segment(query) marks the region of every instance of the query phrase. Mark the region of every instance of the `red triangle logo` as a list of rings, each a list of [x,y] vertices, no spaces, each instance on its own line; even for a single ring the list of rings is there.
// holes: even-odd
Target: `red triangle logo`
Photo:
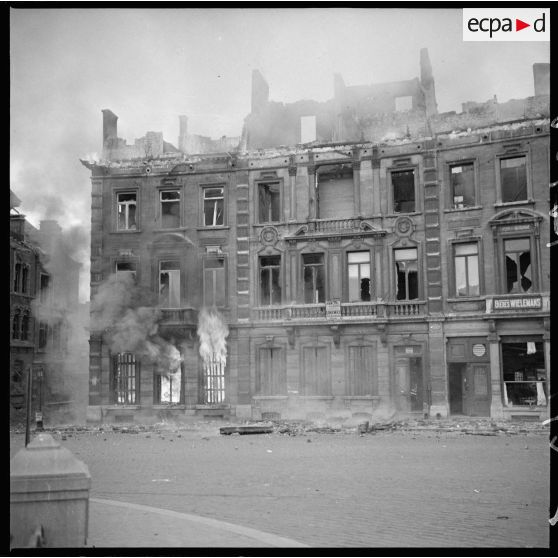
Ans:
[[[519,31],[525,28],[530,26],[531,25],[521,20],[516,18],[516,31]]]

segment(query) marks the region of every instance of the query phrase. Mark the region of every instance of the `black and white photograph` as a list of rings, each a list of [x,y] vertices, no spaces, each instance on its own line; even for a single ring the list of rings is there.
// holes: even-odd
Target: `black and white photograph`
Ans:
[[[298,3],[5,2],[9,28],[10,335],[9,386],[10,474],[10,552],[24,556],[44,547],[82,555],[306,554],[374,549],[374,553],[498,551],[550,551],[558,527],[557,501],[551,495],[550,461],[558,450],[551,384],[551,254],[558,243],[556,115],[551,112],[550,65],[551,8],[533,3]]]

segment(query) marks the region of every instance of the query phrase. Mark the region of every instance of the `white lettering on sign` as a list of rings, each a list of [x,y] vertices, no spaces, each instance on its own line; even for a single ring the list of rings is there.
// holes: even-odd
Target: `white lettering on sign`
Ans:
[[[331,317],[335,318],[336,317],[341,317],[341,305],[340,300],[335,300],[331,301],[326,301],[326,317],[330,318]]]
[[[542,299],[539,297],[531,297],[527,298],[498,299],[494,299],[494,310],[503,309],[520,309],[524,308],[531,309],[537,309],[542,308]]]

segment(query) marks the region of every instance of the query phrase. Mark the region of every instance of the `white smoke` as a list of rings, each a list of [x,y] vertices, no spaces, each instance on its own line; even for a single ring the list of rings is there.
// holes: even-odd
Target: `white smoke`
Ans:
[[[226,365],[227,353],[227,346],[226,339],[229,334],[229,329],[220,313],[214,308],[209,309],[203,308],[199,311],[197,333],[200,341],[199,352],[204,363],[211,361],[216,361],[223,365]]]

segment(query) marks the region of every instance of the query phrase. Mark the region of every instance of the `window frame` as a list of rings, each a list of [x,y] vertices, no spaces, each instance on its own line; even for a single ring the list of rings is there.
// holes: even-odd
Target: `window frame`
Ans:
[[[373,280],[374,270],[373,266],[374,256],[373,250],[367,247],[358,249],[353,247],[348,247],[345,251],[345,264],[344,281],[346,282],[345,295],[344,300],[350,303],[353,302],[357,303],[362,302],[372,302],[374,299],[374,294],[375,292]],[[359,262],[351,264],[349,261],[349,253],[367,253],[369,257],[368,263],[369,269],[369,292],[370,298],[366,301],[361,299],[357,300],[350,300],[350,288],[349,265],[358,265],[359,273],[359,279],[360,277],[360,267],[364,262]]]
[[[181,258],[177,255],[169,255],[164,257],[160,257],[157,262],[157,295],[161,308],[170,309],[179,309],[183,307],[183,302],[184,298],[183,293],[183,264]],[[170,292],[169,295],[168,304],[164,305],[161,300],[161,273],[165,271],[178,271],[179,283],[179,297],[178,306],[170,306]],[[165,270],[162,269],[162,264],[167,263],[171,263],[176,262],[179,266],[176,268],[172,268]]]
[[[521,234],[516,234],[512,236],[503,236],[501,239],[501,283],[502,293],[508,295],[534,294],[538,292],[538,283],[536,279],[536,263],[533,257],[535,253],[533,240],[530,234],[523,235]],[[507,275],[506,254],[511,252],[506,252],[506,242],[514,240],[527,240],[529,245],[530,262],[532,277],[531,287],[528,291],[518,290],[507,291]],[[518,278],[518,284],[520,284],[520,278]],[[519,252],[514,252],[512,253],[516,254]]]
[[[139,188],[123,188],[114,189],[113,192],[114,224],[113,231],[119,233],[133,233],[140,232],[140,201]],[[136,198],[135,208],[136,206],[135,219],[135,229],[127,228],[119,228],[119,196],[123,194],[134,194]]]
[[[407,246],[400,246],[402,245],[391,246],[391,259],[392,263],[391,267],[393,276],[392,283],[394,291],[393,300],[401,303],[419,301],[423,300],[423,289],[424,283],[422,275],[421,254],[420,246],[415,244]],[[403,299],[397,299],[398,286],[398,280],[396,262],[395,253],[396,250],[408,250],[412,249],[416,250],[417,258],[416,260],[417,264],[417,298],[409,299],[407,294],[407,298]],[[406,283],[407,287],[406,289],[408,292],[408,280]],[[413,261],[412,259],[407,261]]]
[[[257,260],[257,269],[258,305],[264,307],[279,306],[283,304],[284,295],[283,276],[284,276],[283,269],[283,259],[281,254],[272,253],[274,254],[259,254]],[[278,279],[278,283],[280,291],[280,301],[275,303],[272,300],[272,291],[270,288],[270,301],[266,303],[263,299],[262,284],[262,269],[278,269],[279,276]],[[279,261],[278,265],[268,266],[262,267],[262,258],[278,258]],[[272,284],[272,277],[270,277],[270,280]]]
[[[499,153],[495,158],[496,193],[496,205],[501,206],[509,206],[526,204],[534,202],[531,172],[531,160],[529,150],[524,150],[512,151],[508,151],[503,153]],[[525,161],[526,185],[526,198],[522,200],[512,201],[503,201],[502,188],[501,161],[507,159],[518,158],[523,157]]]
[[[184,366],[184,360],[180,364],[180,392],[179,401],[176,402],[172,401],[161,401],[161,393],[162,375],[156,372],[156,368],[154,365],[153,374],[153,404],[160,406],[179,406],[185,404],[185,380],[186,378]]]
[[[390,206],[390,213],[394,215],[408,215],[418,213],[420,213],[421,209],[419,196],[420,170],[418,165],[404,165],[398,166],[390,166],[387,171],[389,194],[388,198]],[[413,171],[414,185],[413,191],[414,193],[414,209],[411,211],[396,211],[395,206],[395,195],[393,181],[392,177],[394,173],[408,172]]]
[[[479,185],[480,183],[478,174],[479,172],[479,166],[476,158],[471,158],[467,159],[446,161],[446,172],[448,188],[448,193],[446,205],[446,209],[450,211],[464,211],[474,209],[479,207],[480,191]],[[452,167],[471,165],[473,166],[473,191],[474,201],[473,205],[460,208],[455,207],[452,182]]]
[[[111,354],[110,387],[110,398],[111,404],[119,406],[139,405],[140,401],[141,367],[141,361],[135,353],[127,352],[115,353]],[[129,389],[125,391],[125,401],[122,402],[118,401],[119,397],[118,390],[117,361],[120,355],[131,355],[133,359],[134,369],[133,392]],[[130,393],[133,393],[133,400],[130,400]],[[131,375],[127,375],[126,378],[131,377]],[[119,363],[122,364],[132,364],[130,363]]]
[[[200,184],[200,227],[206,229],[217,229],[227,227],[228,223],[227,214],[228,200],[226,184],[222,182],[210,183]],[[222,224],[208,225],[205,222],[205,191],[209,189],[220,189],[222,190],[222,197],[223,211]],[[220,199],[218,198],[208,198],[211,199]]]
[[[137,260],[123,259],[118,259],[114,261],[114,272],[117,277],[120,272],[122,274],[127,273],[132,274],[135,284],[139,283],[138,282],[138,264]],[[121,270],[119,273],[118,266],[123,264],[128,265],[134,265],[134,270],[132,271]]]
[[[159,194],[158,207],[159,228],[166,231],[170,231],[182,228],[183,226],[183,195],[182,188],[166,186],[158,189]],[[169,227],[165,227],[163,219],[163,208],[164,204],[170,204],[173,203],[178,203],[178,222],[177,226]],[[176,192],[179,196],[178,200],[163,200],[162,197],[164,193],[168,193],[170,192]]]
[[[202,300],[204,306],[213,307],[220,309],[228,308],[229,300],[228,275],[228,259],[225,255],[219,256],[211,255],[207,255],[203,257],[201,269],[202,273]],[[223,305],[218,305],[213,304],[209,306],[207,303],[207,295],[206,272],[211,269],[223,269],[223,278],[224,288]],[[222,267],[208,267],[207,264],[214,261],[222,262]],[[213,294],[215,294],[215,281],[214,279],[215,275],[213,272]]]
[[[324,251],[312,251],[302,252],[300,255],[300,278],[301,300],[303,304],[311,304],[309,305],[324,304],[328,299],[329,291],[327,267],[328,263],[327,252],[325,249]],[[323,259],[322,265],[323,271],[324,299],[323,301],[314,302],[306,302],[305,297],[305,287],[304,276],[305,268],[304,257],[311,255],[322,255]],[[311,267],[317,267],[319,264],[307,264]]]
[[[283,181],[279,179],[274,178],[262,179],[255,181],[255,214],[254,222],[257,224],[277,224],[283,222]],[[279,201],[278,202],[278,219],[274,220],[271,218],[267,220],[262,220],[260,217],[260,187],[269,185],[277,185]],[[271,212],[271,204],[268,213]]]
[[[461,301],[469,299],[477,299],[485,294],[484,271],[484,259],[482,237],[475,236],[449,240],[448,252],[451,256],[449,264],[449,283],[448,294],[449,298]],[[476,244],[477,248],[478,267],[479,295],[460,295],[457,293],[455,259],[455,246],[463,244]]]

